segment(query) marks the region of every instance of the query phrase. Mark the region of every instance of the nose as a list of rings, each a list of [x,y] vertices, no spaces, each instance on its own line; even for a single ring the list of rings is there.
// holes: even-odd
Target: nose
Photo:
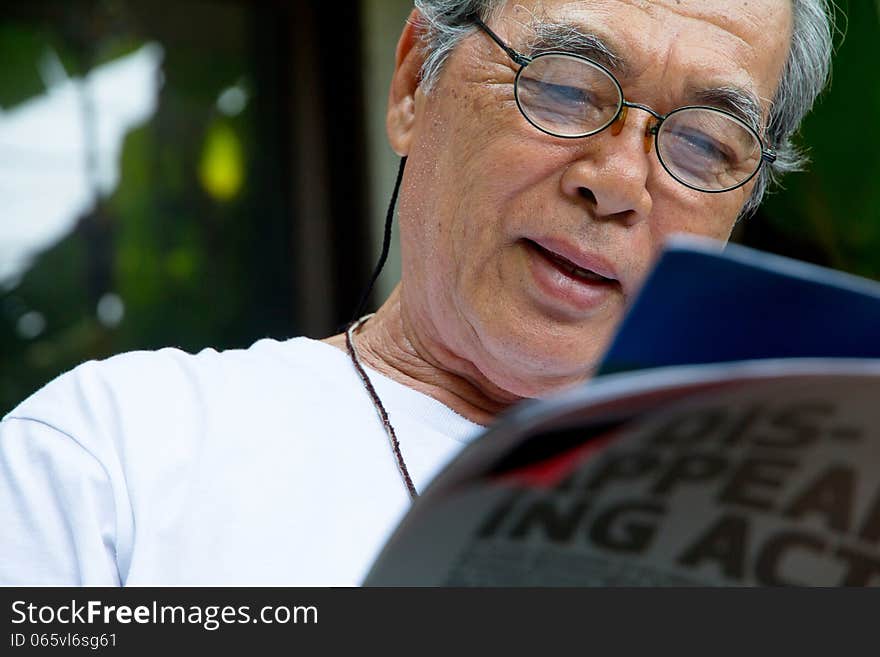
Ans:
[[[631,226],[646,219],[652,210],[653,200],[647,188],[647,181],[650,170],[650,148],[653,136],[651,130],[654,120],[652,116],[638,113],[644,120],[634,120],[632,115],[628,121],[625,106],[621,116],[608,130],[583,140],[583,148],[578,158],[567,167],[562,177],[562,190],[568,196],[581,202],[590,204],[597,218],[615,219]]]

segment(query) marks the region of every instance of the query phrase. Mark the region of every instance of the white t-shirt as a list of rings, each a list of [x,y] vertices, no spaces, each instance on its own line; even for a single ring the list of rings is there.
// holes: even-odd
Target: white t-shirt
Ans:
[[[284,342],[261,340],[248,349],[190,354],[174,349],[130,353],[82,365],[52,382],[4,417],[0,429],[0,585],[358,585],[410,502],[379,417],[347,355],[333,346],[301,337]],[[421,491],[438,469],[482,429],[435,400],[369,370],[370,379],[387,410],[413,481]]]

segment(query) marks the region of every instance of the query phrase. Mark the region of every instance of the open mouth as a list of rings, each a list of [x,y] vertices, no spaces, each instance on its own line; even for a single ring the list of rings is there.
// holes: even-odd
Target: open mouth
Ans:
[[[595,272],[578,266],[560,255],[548,250],[530,239],[524,239],[528,246],[534,250],[557,269],[569,277],[579,281],[594,284],[598,283],[603,284],[617,284],[617,280],[603,276]]]

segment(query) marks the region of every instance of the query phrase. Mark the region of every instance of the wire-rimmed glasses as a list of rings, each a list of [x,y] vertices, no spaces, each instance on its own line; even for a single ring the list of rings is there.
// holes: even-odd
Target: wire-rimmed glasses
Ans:
[[[655,120],[647,126],[645,148],[649,152],[651,139],[661,165],[677,181],[694,190],[710,193],[731,191],[748,183],[758,172],[765,161],[772,164],[777,154],[765,147],[757,131],[740,118],[720,108],[698,105],[681,107],[663,116],[647,106],[626,101],[620,83],[606,67],[583,56],[551,50],[528,58],[510,47],[477,17],[474,22],[495,41],[519,67],[514,86],[516,103],[526,120],[540,131],[560,138],[579,138],[592,136],[612,126],[612,134],[618,134],[625,124],[628,108],[647,111]]]

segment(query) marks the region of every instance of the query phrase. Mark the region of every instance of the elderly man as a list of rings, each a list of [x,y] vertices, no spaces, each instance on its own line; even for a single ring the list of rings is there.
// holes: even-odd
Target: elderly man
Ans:
[[[399,40],[387,116],[388,137],[395,151],[408,159],[400,181],[401,283],[376,314],[328,340],[260,341],[247,350],[191,355],[170,349],[84,364],[47,386],[4,418],[0,435],[0,582],[34,584],[358,584],[401,513],[434,472],[498,413],[523,398],[543,397],[587,379],[667,234],[681,230],[726,240],[738,217],[755,207],[772,175],[796,167],[797,156],[788,140],[825,83],[830,51],[829,18],[824,0],[554,0],[490,1],[420,0]]]

